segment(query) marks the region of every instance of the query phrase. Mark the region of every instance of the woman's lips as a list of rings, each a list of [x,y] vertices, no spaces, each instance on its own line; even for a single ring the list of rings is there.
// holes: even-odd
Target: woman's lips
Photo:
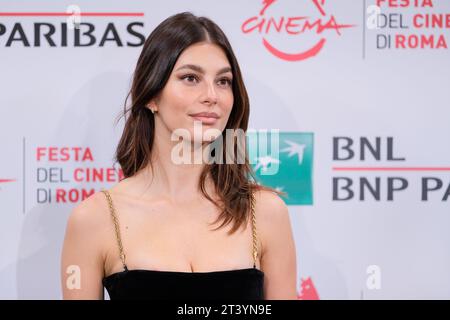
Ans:
[[[204,124],[212,124],[216,123],[218,119],[215,117],[199,116],[195,116],[191,115],[192,118],[198,121],[200,121]]]

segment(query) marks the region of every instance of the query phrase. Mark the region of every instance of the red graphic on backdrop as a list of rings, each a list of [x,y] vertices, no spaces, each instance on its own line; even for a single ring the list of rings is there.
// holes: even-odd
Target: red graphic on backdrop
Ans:
[[[13,182],[17,180],[14,179],[4,179],[0,178],[0,183]]]
[[[311,277],[309,277],[305,279],[301,279],[301,289],[300,293],[297,298],[300,300],[319,300],[319,296],[312,280]]]
[[[268,34],[272,32],[280,34],[284,32],[291,36],[298,36],[308,32],[312,32],[318,35],[320,39],[308,49],[295,53],[289,53],[285,52],[271,44],[263,35],[262,39],[263,45],[270,53],[279,58],[288,61],[300,61],[317,55],[323,48],[326,42],[324,31],[334,31],[340,36],[341,34],[340,29],[354,27],[354,25],[343,24],[339,24],[333,14],[327,15],[325,8],[325,0],[309,0],[313,6],[317,9],[319,15],[318,19],[306,16],[283,16],[278,18],[266,16],[266,10],[278,0],[262,0],[263,7],[257,16],[252,17],[248,19],[242,24],[241,29],[243,33],[250,33],[256,30],[261,34]]]

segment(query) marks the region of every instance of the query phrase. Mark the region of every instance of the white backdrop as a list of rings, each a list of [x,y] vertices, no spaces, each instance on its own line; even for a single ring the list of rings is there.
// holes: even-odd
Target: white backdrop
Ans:
[[[375,0],[279,0],[271,3],[262,15],[263,1],[181,1],[6,1],[0,0],[0,137],[1,155],[0,178],[0,299],[61,299],[59,279],[60,254],[66,221],[71,209],[80,202],[83,191],[98,191],[119,182],[119,175],[112,168],[114,151],[123,127],[123,122],[114,128],[114,119],[121,110],[141,47],[126,44],[140,42],[139,36],[127,31],[127,27],[146,37],[162,20],[175,13],[187,11],[213,19],[227,34],[240,64],[251,100],[250,129],[276,129],[294,134],[313,133],[313,143],[308,145],[311,159],[306,168],[311,174],[309,189],[313,199],[305,204],[288,204],[297,250],[299,296],[305,299],[389,299],[450,299],[450,89],[450,0],[421,1],[379,1],[379,28],[374,24]],[[75,46],[73,30],[67,29],[67,43],[62,42],[66,20],[79,18],[48,13],[64,13],[71,4],[78,6],[82,13],[122,13],[122,15],[80,16],[80,22],[93,24],[95,43],[89,46]],[[341,161],[347,154],[342,144],[334,149],[333,142],[338,136],[352,139],[354,156]],[[365,177],[374,189],[377,178],[380,183],[380,198],[374,197],[365,186],[365,199],[360,199],[360,184]],[[79,169],[103,169],[102,179],[95,181],[86,178]],[[321,41],[324,45],[311,56],[301,59],[285,55],[305,52]],[[122,43],[108,39],[101,47],[100,42],[108,27],[116,30]],[[374,149],[379,138],[378,157],[365,148],[365,157],[361,158],[360,141],[368,141]],[[255,24],[244,22],[253,17],[267,22],[261,32],[248,30]],[[354,196],[346,201],[343,177],[351,179]],[[404,182],[408,184],[404,190],[393,192],[393,199],[388,198],[388,181],[396,189]],[[425,16],[436,21],[433,27],[423,27]],[[52,28],[54,32],[49,43],[43,34]],[[266,30],[268,20],[282,25],[278,31],[273,24]],[[427,180],[430,191],[421,195]],[[88,43],[91,38],[82,36],[81,43]],[[384,43],[389,35],[391,39],[390,48]],[[114,38],[110,29],[105,38]]]

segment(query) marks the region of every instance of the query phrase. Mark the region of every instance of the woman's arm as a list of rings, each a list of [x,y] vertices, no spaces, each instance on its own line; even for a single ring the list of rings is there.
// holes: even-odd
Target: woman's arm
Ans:
[[[264,291],[265,299],[283,299],[288,300],[297,298],[296,286],[297,282],[296,251],[288,209],[283,200],[277,194],[267,191],[260,191],[256,197],[257,229],[261,243],[261,268],[265,275]]]
[[[103,299],[103,288],[102,284],[103,272],[103,255],[101,250],[102,240],[102,231],[104,228],[100,214],[105,212],[96,203],[99,194],[94,194],[74,208],[70,215],[67,223],[65,236],[61,259],[61,280],[63,299]]]

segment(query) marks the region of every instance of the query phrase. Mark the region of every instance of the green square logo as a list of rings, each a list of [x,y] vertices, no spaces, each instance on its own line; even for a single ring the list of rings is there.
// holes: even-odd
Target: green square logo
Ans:
[[[287,193],[287,196],[281,196],[287,205],[313,205],[312,183],[313,161],[313,133],[293,132],[279,132],[279,130],[252,130],[247,132],[247,142],[250,162],[255,172],[258,183],[268,186]]]

